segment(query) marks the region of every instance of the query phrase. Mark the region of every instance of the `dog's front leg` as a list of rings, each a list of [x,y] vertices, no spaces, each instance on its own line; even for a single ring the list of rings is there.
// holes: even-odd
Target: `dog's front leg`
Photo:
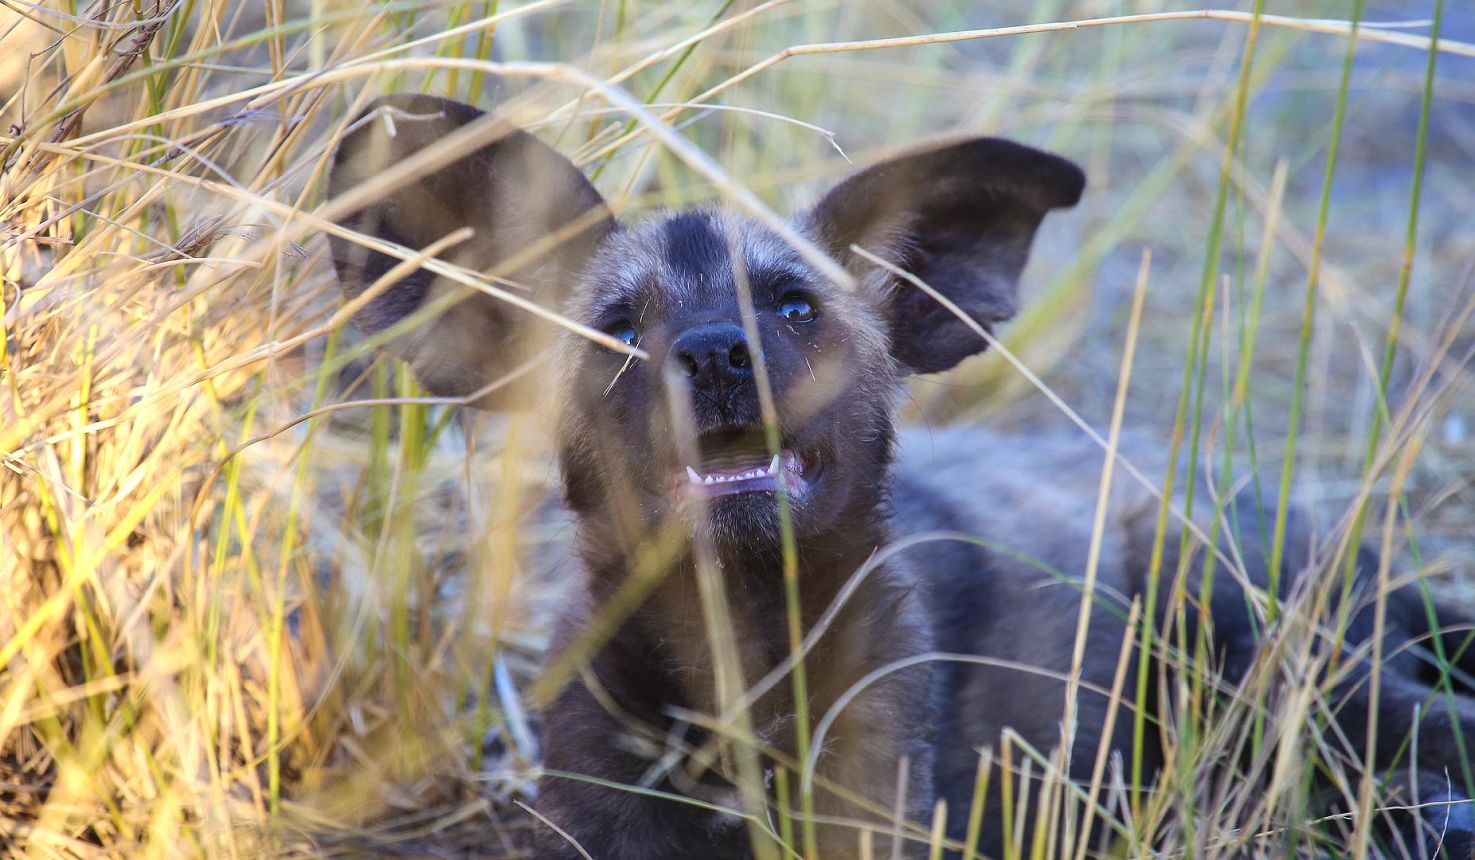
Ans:
[[[892,857],[919,858],[928,856],[928,833],[935,792],[933,781],[935,706],[929,692],[932,682],[928,667],[922,666],[889,677],[849,703],[831,725],[818,758],[814,782],[813,809],[820,822],[816,829],[817,855],[822,858]],[[919,645],[898,650],[915,653],[926,649]],[[869,840],[870,852],[861,847]],[[895,854],[893,842],[900,842]]]
[[[830,786],[830,790],[817,790],[814,804],[816,817],[822,822],[816,829],[817,856],[822,858],[901,857],[910,859],[927,857],[929,851],[926,815],[932,794],[930,750],[917,750],[918,760],[907,758],[904,773],[899,758],[872,746],[868,749],[846,749],[843,745],[836,749],[836,768],[822,768],[817,782]],[[900,805],[898,818],[897,788],[906,792]],[[894,841],[900,841],[900,848],[893,854]],[[862,849],[863,842],[870,842],[870,851]]]
[[[535,856],[541,860],[574,860],[581,857],[574,841],[596,860],[683,860],[696,856],[718,860],[737,860],[751,856],[745,829],[738,817],[674,798],[654,796],[642,785],[653,764],[652,758],[635,751],[643,742],[628,715],[615,715],[584,686],[576,682],[568,687],[545,713],[546,773],[539,781],[536,809],[566,835],[545,826],[538,831]],[[663,793],[676,793],[668,781],[652,787]]]

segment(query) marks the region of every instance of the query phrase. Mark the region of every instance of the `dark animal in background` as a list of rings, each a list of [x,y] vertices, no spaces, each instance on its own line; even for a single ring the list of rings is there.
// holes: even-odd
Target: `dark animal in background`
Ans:
[[[533,300],[645,352],[641,361],[581,337],[564,336],[557,360],[523,375],[546,387],[550,364],[562,369],[558,454],[585,582],[564,613],[557,642],[570,644],[615,593],[639,577],[649,592],[544,715],[547,769],[595,778],[544,777],[538,785],[537,809],[600,860],[751,857],[750,831],[737,816],[601,784],[636,785],[734,805],[731,748],[683,718],[722,711],[702,599],[702,571],[715,571],[744,688],[764,678],[790,654],[779,485],[786,491],[806,633],[878,549],[923,531],[976,534],[1007,552],[960,540],[927,540],[887,557],[856,587],[805,661],[809,700],[796,704],[788,679],[772,685],[749,708],[750,731],[774,755],[759,762],[771,784],[777,763],[796,755],[796,715],[815,726],[850,687],[873,670],[931,652],[983,656],[984,662],[924,661],[884,676],[839,711],[817,759],[815,800],[820,858],[858,857],[858,822],[869,824],[875,857],[891,855],[893,809],[925,828],[937,799],[948,801],[950,837],[961,840],[981,747],[997,749],[1006,728],[1042,752],[1058,746],[1081,593],[1102,451],[1056,438],[1004,439],[970,428],[898,433],[893,416],[906,377],[948,369],[987,345],[966,321],[853,246],[915,274],[988,331],[1015,313],[1018,281],[1037,228],[1048,211],[1077,203],[1084,175],[1067,160],[1001,139],[971,138],[915,150],[854,173],[791,224],[855,278],[854,290],[837,285],[771,228],[733,213],[703,209],[660,214],[637,226],[620,225],[578,169],[533,137],[465,105],[426,96],[392,96],[344,137],[333,167],[329,193],[339,195],[443,142],[490,130],[496,139],[451,163],[413,171],[392,193],[344,217],[343,225],[415,250],[469,225],[476,233],[441,256],[524,287]],[[1122,479],[1104,540],[1078,701],[1071,777],[1086,784],[1103,743],[1132,760],[1132,719],[1124,710],[1111,725],[1107,700],[1126,632],[1123,607],[1147,589],[1139,494]],[[495,298],[474,292],[391,343],[434,393],[466,396],[524,364],[553,342],[555,327]],[[1430,695],[1430,673],[1413,649],[1386,665],[1378,711],[1380,761],[1392,762],[1418,718],[1417,773],[1442,786],[1462,747],[1452,720],[1475,730],[1475,703]],[[1255,659],[1257,643],[1235,578],[1218,576],[1211,603],[1216,655],[1232,685]],[[418,269],[366,304],[358,321],[380,331],[457,288]],[[1406,641],[1442,635],[1458,651],[1457,617],[1432,630],[1417,594],[1391,595],[1387,654]],[[347,294],[357,296],[400,262],[335,235],[332,252]],[[1370,716],[1365,670],[1344,683],[1337,727],[1360,752]],[[1265,586],[1261,513],[1247,508],[1237,535],[1246,577]],[[992,777],[980,847],[996,857],[1006,838],[998,772]],[[1313,548],[1306,529],[1293,524],[1285,570],[1305,569]],[[1475,818],[1457,805],[1440,827],[1449,845],[1468,835]],[[527,384],[484,395],[477,405],[504,409],[529,396]],[[760,365],[771,389],[778,446],[764,434]],[[579,856],[550,828],[540,838],[537,857]],[[1161,757],[1155,727],[1140,753],[1153,768]],[[1371,636],[1370,610],[1354,617],[1353,634]],[[905,838],[899,852],[925,856],[925,839]],[[1027,841],[1039,834],[1033,821],[1015,828]]]

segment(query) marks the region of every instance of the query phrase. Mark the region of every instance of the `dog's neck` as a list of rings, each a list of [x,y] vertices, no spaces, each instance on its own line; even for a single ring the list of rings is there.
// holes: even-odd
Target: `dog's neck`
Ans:
[[[632,579],[649,577],[654,583],[645,601],[626,621],[619,635],[641,642],[640,652],[653,653],[659,664],[642,668],[660,672],[679,690],[680,706],[710,713],[718,710],[709,616],[714,609],[718,620],[729,622],[731,653],[735,653],[747,689],[789,656],[791,639],[783,553],[780,546],[698,548],[689,541],[661,571],[639,570],[649,559],[634,560],[610,550],[611,543],[595,534],[584,534],[581,550],[596,611],[616,600]],[[889,521],[874,501],[850,513],[844,533],[826,541],[797,542],[795,571],[802,632],[807,634],[831,606],[848,581],[890,537]],[[884,567],[869,574],[830,625],[821,644],[807,659],[811,666],[823,660],[825,676],[852,679],[865,670],[840,664],[876,662],[869,655],[886,647],[886,641],[870,641],[858,648],[855,640],[868,637],[860,628],[875,612],[878,601],[890,598],[895,587]],[[786,719],[792,712],[791,685],[784,681],[763,700],[757,721]]]

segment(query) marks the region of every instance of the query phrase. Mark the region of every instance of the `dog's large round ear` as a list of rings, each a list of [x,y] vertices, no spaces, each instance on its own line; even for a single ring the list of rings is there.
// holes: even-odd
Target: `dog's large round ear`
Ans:
[[[1017,284],[1038,225],[1048,210],[1075,205],[1085,185],[1082,170],[1063,158],[1002,139],[976,138],[915,151],[859,171],[830,191],[804,219],[809,234],[860,278],[865,288],[875,290],[889,324],[894,356],[912,371],[922,373],[945,370],[986,347],[985,340],[933,297],[850,250],[854,244],[913,274],[964,310],[987,330],[1014,315],[1017,305]]]
[[[441,252],[440,259],[503,279],[533,301],[556,311],[595,249],[615,226],[604,200],[571,162],[526,132],[464,104],[426,95],[400,94],[376,100],[340,143],[329,175],[328,192],[333,199],[356,190],[398,167],[407,174],[390,189],[338,219],[339,225],[416,251],[469,226],[472,237]],[[354,319],[371,333],[393,326],[431,302],[451,304],[427,322],[392,338],[387,348],[409,361],[416,376],[433,394],[462,397],[484,390],[552,342],[555,326],[518,307],[420,268],[399,279],[365,304]],[[404,261],[337,235],[330,236],[332,256],[345,294],[354,299]],[[475,403],[488,409],[520,406],[537,374],[531,373],[521,385],[498,386]],[[490,141],[465,154],[464,143],[471,135]],[[436,149],[445,150],[447,158],[435,158]]]

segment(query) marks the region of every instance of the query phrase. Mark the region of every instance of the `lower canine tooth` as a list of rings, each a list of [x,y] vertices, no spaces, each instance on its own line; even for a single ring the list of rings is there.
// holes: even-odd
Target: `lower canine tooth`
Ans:
[[[689,478],[692,483],[702,483],[702,478],[692,467],[689,466],[685,468]]]

